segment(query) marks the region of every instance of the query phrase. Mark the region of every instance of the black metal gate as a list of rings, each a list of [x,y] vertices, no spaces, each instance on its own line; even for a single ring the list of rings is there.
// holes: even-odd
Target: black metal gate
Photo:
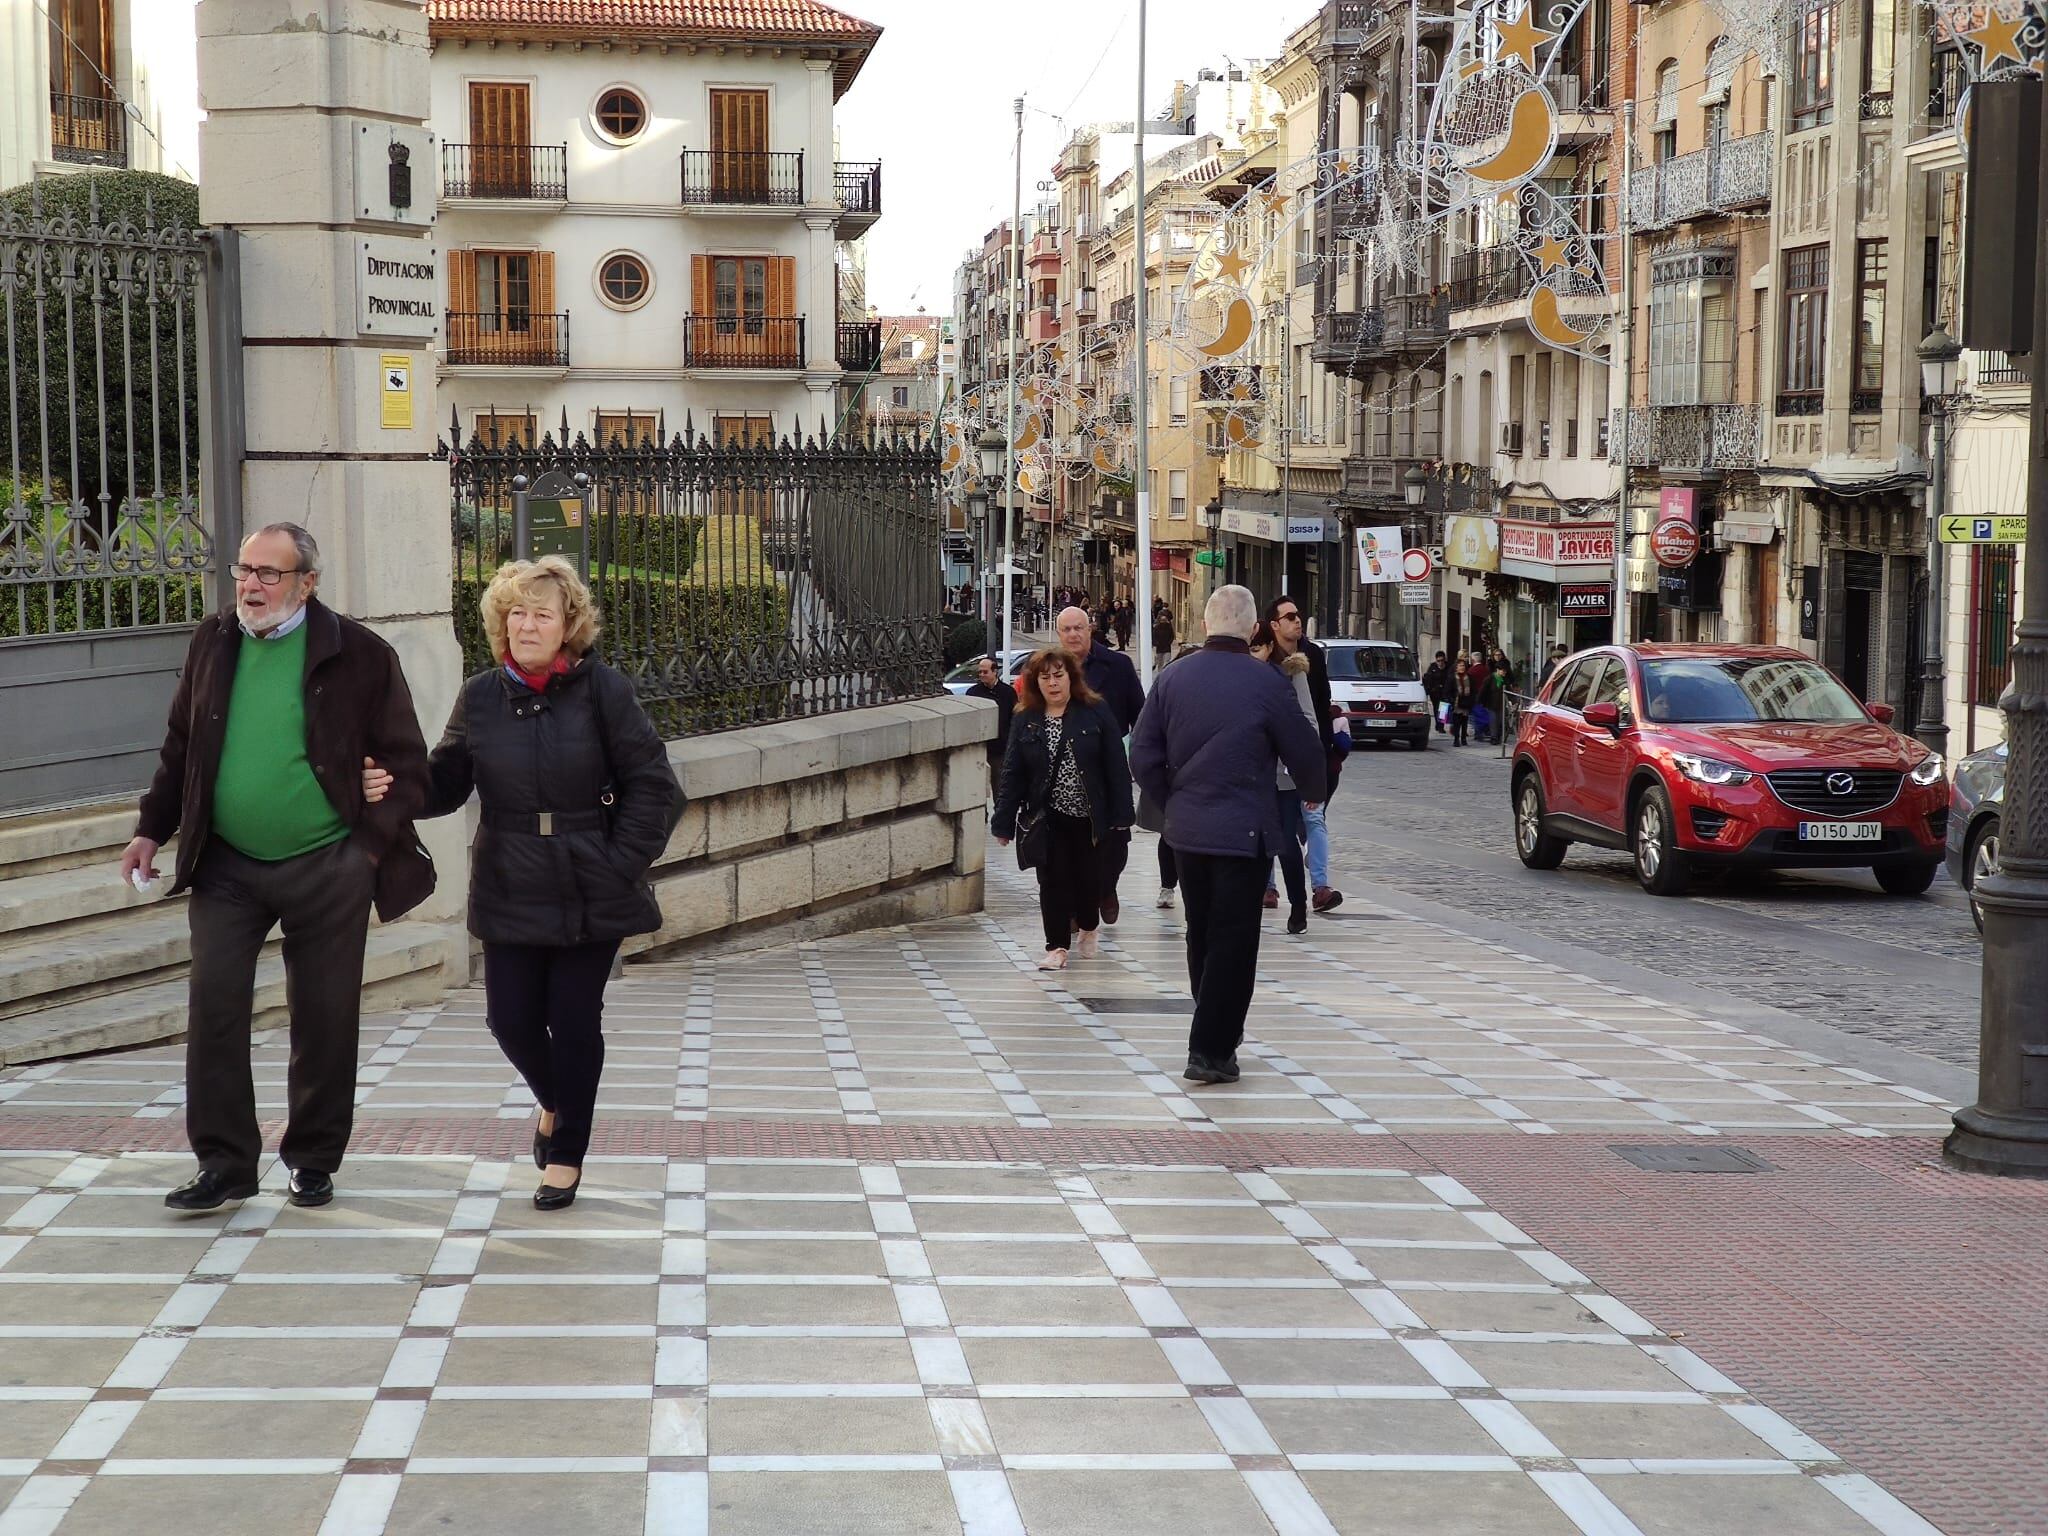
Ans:
[[[212,608],[216,542],[202,514],[199,490],[202,288],[209,247],[200,228],[164,219],[125,177],[112,177],[105,207],[94,175],[42,184],[0,198],[0,339],[6,369],[0,407],[0,812],[71,803],[135,789],[145,781],[161,740],[165,707],[193,625]]]
[[[940,692],[943,636],[938,454],[931,442],[820,436],[776,443],[714,442],[686,428],[667,442],[571,439],[566,418],[537,443],[472,438],[456,451],[458,421],[440,447],[450,461],[455,623],[468,668],[494,666],[482,629],[478,600],[498,565],[514,556],[513,480],[553,470],[586,477],[591,585],[602,612],[601,655],[630,676],[664,736],[677,737],[888,702]]]

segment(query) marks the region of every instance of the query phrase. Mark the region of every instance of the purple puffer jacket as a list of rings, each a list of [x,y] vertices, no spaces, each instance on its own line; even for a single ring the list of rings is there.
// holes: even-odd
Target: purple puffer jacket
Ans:
[[[1165,841],[1178,852],[1264,858],[1280,849],[1282,836],[1274,787],[1276,766],[1285,763],[1305,801],[1320,802],[1328,791],[1323,743],[1300,709],[1290,680],[1276,669],[1251,657],[1244,641],[1213,638],[1201,649],[1160,672],[1136,724],[1131,747],[1131,770],[1147,801],[1165,808]]]

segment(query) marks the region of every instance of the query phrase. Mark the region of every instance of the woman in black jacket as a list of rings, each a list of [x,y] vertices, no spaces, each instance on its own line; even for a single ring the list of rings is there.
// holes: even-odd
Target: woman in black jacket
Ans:
[[[465,681],[429,766],[432,787],[423,817],[453,814],[476,792],[482,813],[471,855],[469,929],[483,944],[488,1025],[541,1106],[533,1153],[544,1174],[533,1204],[550,1211],[573,1203],[588,1142],[604,1057],[601,1023],[604,989],[623,938],[657,930],[662,917],[645,877],[681,815],[682,795],[663,744],[624,676],[589,654],[599,627],[589,589],[558,555],[502,566],[481,600],[484,629],[500,665]],[[381,770],[366,762],[365,796],[382,798]]]
[[[1073,932],[1080,931],[1074,954],[1083,959],[1098,955],[1100,876],[1096,845],[1112,833],[1126,831],[1134,821],[1132,782],[1119,724],[1101,699],[1088,687],[1077,660],[1062,647],[1034,654],[1022,673],[1022,697],[1014,716],[990,830],[1000,845],[1009,845],[1022,820],[1044,819],[1037,869],[1046,951],[1040,970],[1064,969]]]

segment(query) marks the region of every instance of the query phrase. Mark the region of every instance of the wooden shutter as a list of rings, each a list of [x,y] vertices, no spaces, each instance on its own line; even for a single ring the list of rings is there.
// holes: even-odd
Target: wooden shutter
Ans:
[[[526,84],[471,82],[470,89],[472,192],[478,196],[528,196],[531,182],[528,148],[531,137],[530,92]]]
[[[769,260],[767,279],[767,315],[786,319],[800,314],[796,294],[796,263],[794,258],[778,257]]]
[[[768,92],[760,90],[714,90],[710,92],[710,119],[714,196],[717,201],[760,202],[766,199],[768,184]]]
[[[691,266],[690,318],[686,322],[686,363],[699,361],[708,355],[714,343],[716,327],[709,317],[713,315],[715,305],[713,258],[707,254],[695,254],[690,258]]]
[[[456,250],[449,253],[449,316],[446,331],[449,361],[460,361],[462,353],[476,347],[478,331],[477,311],[478,307],[477,254],[472,250]]]

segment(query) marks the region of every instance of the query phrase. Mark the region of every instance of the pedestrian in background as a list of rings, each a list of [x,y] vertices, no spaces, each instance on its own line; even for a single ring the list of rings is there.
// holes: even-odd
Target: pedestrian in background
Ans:
[[[602,996],[623,939],[659,929],[663,917],[645,877],[680,817],[684,799],[663,743],[626,677],[592,655],[600,618],[588,588],[565,558],[549,555],[502,565],[480,599],[484,631],[497,665],[466,680],[428,765],[432,783],[424,815],[452,815],[476,795],[482,812],[470,856],[469,929],[482,943],[488,1026],[540,1106],[532,1153],[543,1174],[532,1203],[543,1212],[567,1208],[577,1197],[605,1058]],[[380,791],[374,763],[363,773],[366,795]]]
[[[1311,707],[1311,719],[1323,744],[1326,764],[1336,757],[1333,702],[1326,652],[1306,634],[1304,615],[1295,600],[1283,596],[1267,606],[1267,620],[1280,656],[1304,655],[1310,664],[1306,675]],[[1302,809],[1307,874],[1313,910],[1322,914],[1342,904],[1343,895],[1331,885],[1329,875],[1330,839],[1327,827],[1327,796],[1321,802],[1304,802]]]
[[[1282,836],[1275,856],[1287,893],[1289,906],[1285,929],[1290,934],[1304,933],[1307,927],[1307,896],[1302,845],[1308,835],[1303,815],[1303,799],[1284,761],[1276,766],[1275,793]],[[1314,708],[1308,688],[1308,659],[1299,653],[1285,654],[1275,643],[1271,626],[1262,622],[1251,639],[1250,655],[1278,669],[1286,678],[1304,719],[1315,725]],[[1264,906],[1276,907],[1278,893],[1274,885],[1274,860],[1267,861]]]
[[[1157,667],[1163,668],[1169,657],[1174,641],[1174,628],[1170,608],[1162,598],[1155,598],[1152,605],[1151,626],[1152,644]]]
[[[1017,698],[1016,691],[1002,682],[998,662],[994,656],[982,656],[977,663],[976,682],[967,687],[967,695],[988,699],[996,706],[998,713],[998,729],[996,735],[985,744],[989,775],[989,795],[992,803],[999,785],[999,777]]]
[[[1448,701],[1451,738],[1455,748],[1468,744],[1468,733],[1472,714],[1477,705],[1477,696],[1471,664],[1460,660],[1452,671]]]
[[[1569,649],[1563,644],[1556,644],[1552,648],[1549,656],[1541,669],[1534,691],[1540,693],[1558,667],[1569,655]]]
[[[1091,691],[1099,695],[1117,724],[1119,740],[1129,734],[1144,704],[1145,694],[1131,659],[1090,634],[1087,614],[1071,608],[1058,615],[1056,631],[1061,647],[1075,658]],[[1100,907],[1103,921],[1113,926],[1121,916],[1118,885],[1129,858],[1128,819],[1120,832],[1101,840],[1096,849],[1100,863]]]
[[[1448,701],[1450,693],[1451,669],[1445,652],[1439,651],[1435,655],[1429,667],[1425,669],[1421,682],[1430,705],[1434,728],[1438,734],[1446,733],[1448,718]]]
[[[1284,761],[1305,796],[1325,798],[1324,764],[1317,732],[1302,716],[1292,688],[1276,670],[1250,657],[1248,642],[1257,624],[1256,602],[1249,590],[1234,584],[1218,588],[1205,605],[1206,642],[1199,652],[1177,662],[1158,678],[1133,735],[1132,770],[1144,793],[1164,806],[1165,838],[1175,852],[1186,915],[1187,958],[1194,1009],[1184,1078],[1197,1083],[1232,1083],[1240,1077],[1236,1057],[1254,987],[1260,932],[1260,900],[1267,860],[1278,853],[1282,835],[1273,788],[1276,767]]]
[[[187,890],[191,952],[186,1033],[186,1122],[199,1171],[164,1198],[173,1211],[203,1212],[256,1194],[262,1148],[249,1050],[256,970],[269,930],[281,926],[290,1028],[286,1124],[279,1147],[294,1206],[325,1206],[351,1136],[357,1072],[360,1004],[369,911],[393,922],[433,891],[434,869],[413,833],[412,818],[427,798],[426,749],[398,656],[383,638],[318,601],[320,550],[303,526],[275,522],[245,539],[234,567],[235,607],[199,622],[188,646],[155,776],[140,803],[136,835],[120,856],[121,878],[139,884],[156,879],[155,855],[176,834],[180,839],[171,896]],[[373,754],[392,767],[393,791],[380,806],[367,803],[360,790],[361,764]]]
[[[1037,870],[1045,948],[1039,970],[1064,970],[1072,943],[1076,958],[1096,957],[1100,917],[1098,848],[1110,837],[1127,835],[1134,818],[1130,772],[1120,727],[1106,702],[1088,685],[1077,657],[1061,647],[1035,653],[1023,672],[1024,697],[1013,725],[990,831],[1000,845],[1018,842],[1020,866]]]

